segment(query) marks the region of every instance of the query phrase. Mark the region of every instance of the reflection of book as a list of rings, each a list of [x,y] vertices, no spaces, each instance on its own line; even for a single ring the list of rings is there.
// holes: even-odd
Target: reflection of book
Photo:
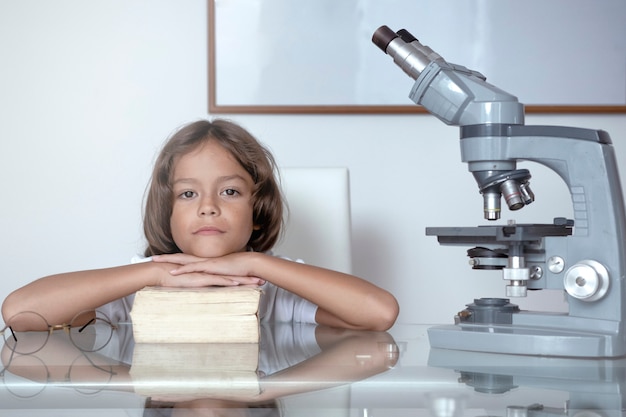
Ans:
[[[136,343],[259,343],[259,325],[258,312],[261,290],[257,287],[236,287],[171,288],[161,287],[147,287],[137,292],[130,315],[133,326],[133,334]]]
[[[135,391],[142,395],[153,396],[183,395],[190,396],[221,397],[250,396],[260,393],[260,387],[257,372],[259,357],[259,345],[254,343],[140,343],[135,345],[130,371]]]

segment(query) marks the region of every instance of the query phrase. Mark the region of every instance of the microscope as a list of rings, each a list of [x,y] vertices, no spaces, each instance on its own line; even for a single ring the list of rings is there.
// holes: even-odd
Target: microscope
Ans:
[[[517,168],[517,161],[531,161],[544,165],[558,174],[566,184],[571,195],[574,219],[558,218],[547,224],[517,224],[511,220],[507,224],[470,227],[427,227],[425,235],[436,236],[441,245],[476,245],[467,251],[473,269],[500,270],[506,283],[505,298],[477,298],[455,316],[454,324],[435,326],[428,329],[431,348],[527,355],[606,358],[626,355],[625,303],[626,243],[625,209],[614,149],[606,131],[556,126],[533,126],[524,124],[524,106],[512,95],[488,83],[481,73],[447,61],[404,29],[396,32],[384,25],[373,33],[372,41],[415,81],[408,97],[446,124],[459,126],[461,157],[474,177],[483,200],[484,218],[491,221],[500,220],[502,199],[513,212],[533,202],[535,197],[529,185],[530,171]],[[527,290],[564,290],[568,305],[568,313],[552,313],[521,310],[510,298],[527,296]]]

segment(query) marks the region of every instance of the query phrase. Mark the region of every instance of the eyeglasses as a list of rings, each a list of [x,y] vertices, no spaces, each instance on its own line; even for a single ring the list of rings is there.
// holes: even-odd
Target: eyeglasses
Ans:
[[[110,319],[101,312],[91,310],[77,313],[69,324],[50,325],[42,315],[33,311],[20,312],[10,318],[1,332],[3,336],[5,345],[14,352],[25,355],[32,354],[42,349],[48,341],[51,334],[56,330],[64,330],[68,335],[73,345],[83,352],[94,352],[103,348],[110,340],[117,326],[111,323]],[[20,328],[48,329],[41,331],[20,331]]]

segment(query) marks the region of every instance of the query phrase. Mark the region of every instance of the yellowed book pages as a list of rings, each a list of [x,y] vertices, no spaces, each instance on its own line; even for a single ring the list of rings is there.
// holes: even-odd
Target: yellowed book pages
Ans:
[[[191,288],[149,287],[144,288],[136,293],[131,315],[147,314],[156,313],[161,314],[165,312],[175,311],[179,313],[190,314],[201,313],[239,315],[240,314],[257,314],[259,302],[262,291],[259,287],[242,287],[213,287]]]
[[[136,343],[258,343],[260,334],[258,315],[243,315],[237,316],[204,314],[186,315],[165,310],[160,314],[152,314],[135,316],[131,314],[134,339]]]
[[[259,343],[254,343],[137,343],[133,349],[132,369],[141,369],[143,374],[165,372],[186,372],[195,371],[199,369],[256,371],[259,363]]]
[[[149,396],[178,396],[217,397],[221,398],[253,396],[261,392],[257,373],[259,357],[259,345],[255,343],[222,343],[214,344],[208,343],[180,344],[140,343],[135,345],[130,371],[130,375],[137,393]]]
[[[131,373],[134,389],[137,394],[152,397],[173,397],[177,396],[203,398],[219,398],[223,399],[248,397],[252,397],[260,393],[260,385],[257,373],[250,371],[238,371],[234,370],[222,371],[205,370],[192,373],[179,373],[172,375],[163,374],[159,377],[168,379],[156,379],[150,376],[142,375],[136,371]]]

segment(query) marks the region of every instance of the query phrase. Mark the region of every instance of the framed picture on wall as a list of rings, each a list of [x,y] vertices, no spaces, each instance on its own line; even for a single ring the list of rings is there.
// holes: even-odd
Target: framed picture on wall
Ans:
[[[407,98],[414,82],[370,41],[375,30],[384,24],[394,30],[405,29],[448,61],[482,73],[490,83],[518,97],[529,113],[626,113],[626,2],[619,0],[592,2],[585,0],[517,0],[506,2],[471,0],[387,0],[208,0],[209,113],[417,113],[425,111]]]

